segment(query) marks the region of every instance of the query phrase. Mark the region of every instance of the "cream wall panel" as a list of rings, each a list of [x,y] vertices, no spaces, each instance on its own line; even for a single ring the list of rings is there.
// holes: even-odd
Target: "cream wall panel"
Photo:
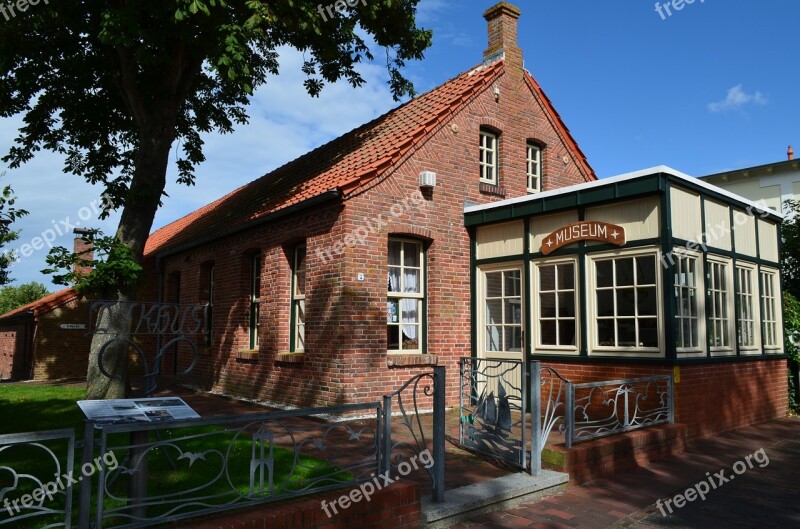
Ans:
[[[531,232],[531,252],[540,252],[542,243],[546,237],[558,229],[572,223],[578,222],[578,215],[577,211],[568,211],[568,212],[538,217],[531,219],[530,234]]]
[[[522,254],[524,250],[524,228],[523,221],[519,221],[488,226],[478,228],[477,235],[477,258],[482,259]]]
[[[638,200],[619,202],[605,206],[586,209],[586,220],[600,221],[618,225],[624,227],[626,234],[626,240],[630,242],[638,240],[656,238],[660,236],[660,228],[659,199],[655,197]],[[601,244],[597,242],[587,242],[587,245]]]
[[[671,219],[673,236],[682,239],[689,241],[698,241],[702,233],[701,202],[699,194],[692,193],[680,188],[671,187]]]
[[[794,182],[793,185],[793,200],[800,201],[800,182]]]
[[[732,250],[731,242],[730,213],[728,206],[711,200],[705,200],[705,212],[707,243],[710,247],[720,248],[726,250]]]
[[[760,256],[763,259],[775,262],[779,262],[779,257],[777,237],[777,225],[769,221],[759,220],[758,221]]]
[[[747,213],[746,210],[734,209],[734,234],[735,248],[736,252],[750,256],[757,257],[756,224],[756,217]]]

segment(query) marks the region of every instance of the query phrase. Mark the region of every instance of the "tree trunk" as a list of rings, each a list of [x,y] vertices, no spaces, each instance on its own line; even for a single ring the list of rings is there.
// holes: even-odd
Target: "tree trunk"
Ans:
[[[119,242],[131,250],[133,258],[138,264],[142,264],[144,248],[165,188],[167,168],[171,147],[174,140],[177,104],[147,121],[156,125],[147,128],[141,135],[141,139],[135,162],[135,170],[124,204],[116,235]],[[125,398],[127,394],[129,349],[123,342],[108,345],[102,355],[103,367],[112,377],[105,376],[99,368],[101,350],[107,342],[114,339],[129,340],[131,326],[130,313],[120,305],[100,315],[97,328],[106,329],[105,334],[94,334],[91,345],[87,375],[87,399],[104,399]],[[137,300],[137,284],[112,287],[102,294],[107,299],[126,301]],[[151,360],[153,355],[145,351],[146,356]]]

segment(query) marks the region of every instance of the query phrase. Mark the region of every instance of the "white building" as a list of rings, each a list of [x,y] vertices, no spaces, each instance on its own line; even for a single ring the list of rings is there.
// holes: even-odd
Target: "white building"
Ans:
[[[705,176],[699,179],[756,202],[762,201],[773,210],[781,211],[786,200],[800,201],[800,160],[795,159],[793,150],[790,145],[787,154],[789,160],[758,166],[738,169]]]

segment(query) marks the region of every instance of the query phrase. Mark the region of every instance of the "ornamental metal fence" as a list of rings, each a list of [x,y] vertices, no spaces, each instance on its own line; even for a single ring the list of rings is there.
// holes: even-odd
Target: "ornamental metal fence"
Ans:
[[[574,383],[562,377],[558,371],[537,361],[528,362],[500,359],[464,357],[460,361],[460,406],[459,442],[462,447],[485,456],[501,460],[537,475],[541,472],[541,454],[551,433],[556,430],[564,436],[565,447],[570,448],[576,443],[662,424],[674,423],[674,392],[672,376],[666,375],[585,383]]]
[[[646,377],[575,384],[569,383],[566,424],[566,447],[570,448],[574,443],[617,434],[662,424],[674,424],[674,391],[672,375],[657,375]]]
[[[0,435],[0,513],[0,526],[24,525],[49,529],[50,528],[71,527],[73,483],[81,478],[74,475],[75,433],[73,428],[47,431]]]
[[[335,489],[347,489],[372,481],[379,490],[415,469],[426,472],[432,483],[433,501],[444,500],[445,431],[444,426],[445,368],[437,365],[432,372],[415,375],[400,388],[379,401],[359,404],[192,419],[110,424],[86,422],[80,457],[75,456],[76,445],[74,429],[0,436],[0,508],[7,502],[12,508],[0,513],[0,526],[19,527],[139,528],[300,497]],[[38,468],[43,457],[51,458],[53,468],[40,477],[22,468],[27,464]],[[53,476],[63,476],[66,487],[41,497],[33,490],[47,491]],[[60,452],[44,443],[53,440],[64,440]],[[21,459],[11,452],[25,446],[30,453]],[[433,429],[419,415],[433,412]],[[37,515],[44,521],[30,526],[25,524]],[[80,475],[75,474],[74,461],[81,461]],[[29,493],[36,502],[29,502],[25,495]],[[14,513],[15,505],[26,508]],[[42,451],[41,457],[29,451]]]

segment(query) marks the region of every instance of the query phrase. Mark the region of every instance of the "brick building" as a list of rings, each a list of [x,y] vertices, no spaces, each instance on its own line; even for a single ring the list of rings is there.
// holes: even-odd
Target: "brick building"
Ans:
[[[65,330],[60,327],[65,324],[85,325],[87,318],[86,305],[74,290],[66,289],[49,295],[37,301],[0,316],[0,380],[13,379],[56,380],[85,378],[90,340],[82,330]]]
[[[86,301],[73,289],[67,288],[20,307],[0,316],[0,380],[65,380],[86,378],[87,360],[91,338],[86,332],[88,313]],[[76,228],[73,251],[82,254],[85,259],[92,260],[94,251],[84,237],[88,231]],[[92,268],[76,267],[75,272],[88,274]]]
[[[212,323],[209,344],[195,371],[198,381],[223,391],[297,405],[334,404],[375,399],[407,379],[416,368],[438,363],[449,366],[449,383],[455,396],[458,357],[470,354],[469,234],[463,223],[464,204],[480,204],[594,180],[594,173],[553,106],[531,75],[523,69],[522,51],[517,46],[518,9],[504,2],[484,13],[489,23],[489,47],[479,65],[436,88],[152,234],[146,248],[162,284],[150,291],[166,301],[209,303]]]
[[[693,201],[724,203],[712,212],[748,207],[741,198],[672,172],[599,182],[574,139],[538,83],[525,69],[517,40],[518,9],[503,1],[486,12],[490,43],[479,65],[423,95],[152,233],[145,250],[149,274],[141,299],[208,305],[209,331],[190,381],[206,388],[298,406],[328,405],[372,401],[434,363],[447,366],[448,405],[458,402],[458,358],[465,356],[542,359],[576,382],[671,372],[676,376],[678,421],[688,422],[690,436],[703,435],[786,414],[786,363],[781,351],[761,340],[744,352],[732,340],[740,328],[732,316],[725,320],[728,349],[709,345],[705,326],[720,323],[695,313],[687,318],[699,326],[690,348],[676,346],[673,327],[665,325],[677,312],[668,294],[674,287],[667,272],[642,288],[658,291],[660,311],[616,328],[614,321],[593,322],[588,309],[594,305],[587,269],[596,264],[583,242],[565,246],[553,254],[559,267],[570,260],[582,297],[571,313],[543,317],[533,279],[545,262],[540,245],[550,231],[596,214],[596,220],[626,228],[632,249],[658,261],[679,240],[692,238],[705,219],[686,216],[681,237],[665,239],[676,221],[670,200],[685,200],[685,211],[706,211]],[[780,264],[760,253],[762,244],[777,246],[777,227],[770,243],[742,231],[742,243],[758,253],[723,247],[691,257],[693,264],[724,263],[731,274],[748,273],[778,281]],[[512,322],[483,311],[487,271],[507,275],[519,294],[500,301],[519,311]],[[172,373],[189,363],[186,349],[164,356],[163,372]],[[767,233],[779,221],[774,217],[757,220]],[[725,302],[744,299],[742,293],[731,289]],[[603,258],[613,259],[611,247],[599,246]],[[780,326],[780,310],[773,310],[775,328]],[[593,329],[604,328],[602,341]],[[695,284],[684,291],[703,291]],[[714,391],[723,384],[732,391]],[[517,273],[508,275],[510,261]]]

